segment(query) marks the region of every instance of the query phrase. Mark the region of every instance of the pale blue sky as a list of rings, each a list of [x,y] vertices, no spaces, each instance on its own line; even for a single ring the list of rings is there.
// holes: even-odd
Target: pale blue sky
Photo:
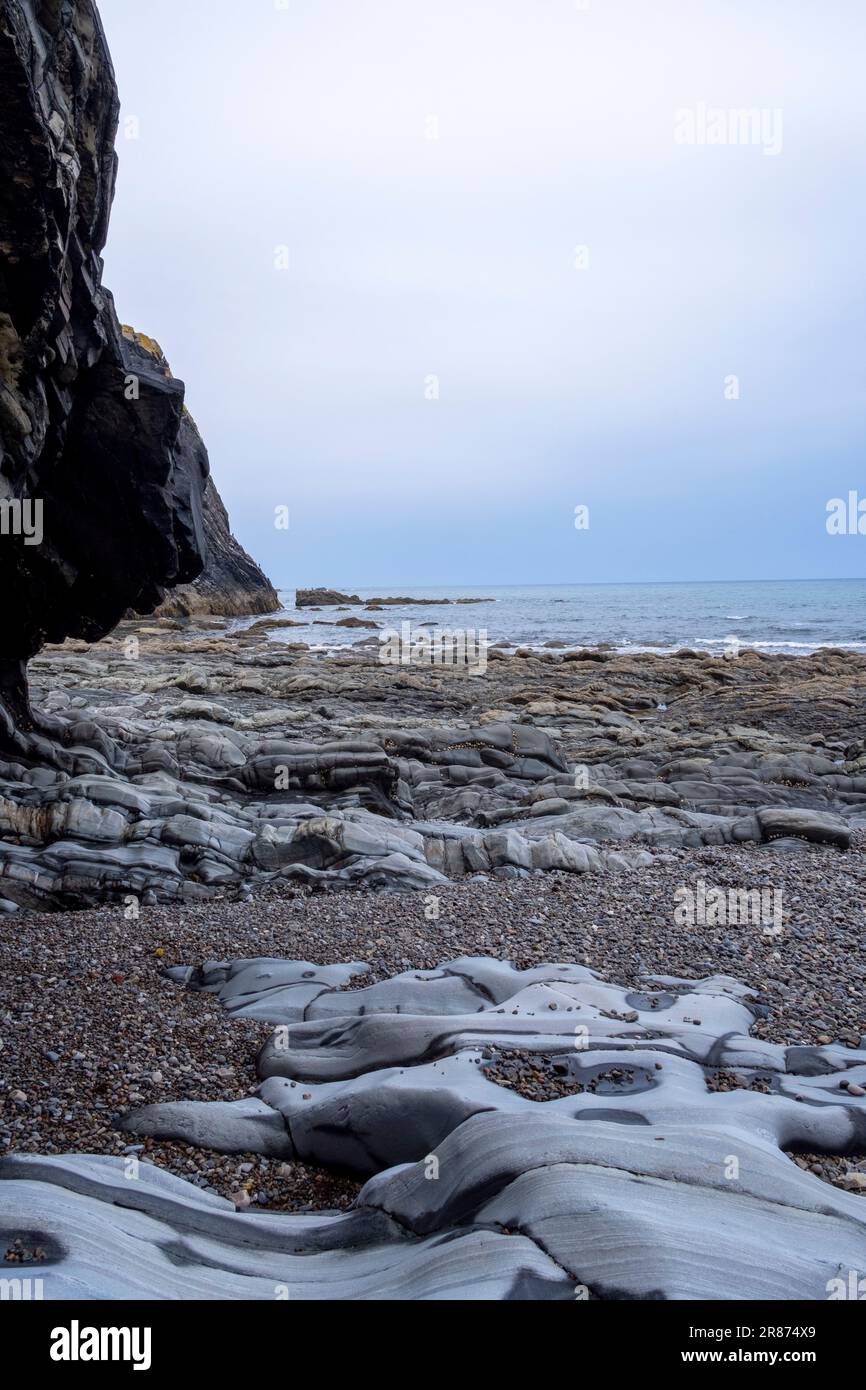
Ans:
[[[862,56],[866,48],[866,6],[855,0],[639,0],[503,0],[286,0],[100,0],[131,138],[119,135],[120,175],[105,268],[122,319],[159,339],[186,389],[237,534],[280,586],[508,583],[866,575],[866,537],[826,535],[825,502],[856,487],[864,494],[866,146],[862,129]],[[677,144],[674,113],[699,107],[781,110],[781,148]],[[590,505],[590,531],[574,530],[574,506]],[[290,531],[273,528],[278,505],[291,508]],[[725,377],[739,376],[740,399],[725,400]],[[588,269],[575,269],[575,247],[589,247]],[[439,400],[425,399],[425,381],[439,377]],[[275,268],[275,248],[288,247],[288,271]]]

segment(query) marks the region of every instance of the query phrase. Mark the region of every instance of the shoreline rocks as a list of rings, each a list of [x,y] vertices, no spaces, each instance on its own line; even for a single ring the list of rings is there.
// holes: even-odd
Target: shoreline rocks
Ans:
[[[475,679],[432,667],[387,668],[365,647],[325,656],[283,641],[266,619],[233,633],[219,618],[182,628],[165,619],[126,625],[99,644],[48,650],[33,662],[39,732],[19,736],[0,765],[0,899],[24,909],[83,907],[130,896],[185,903],[294,881],[324,887],[423,889],[480,874],[517,879],[557,870],[575,873],[641,872],[656,856],[709,846],[769,846],[778,859],[810,843],[843,855],[866,822],[866,755],[849,722],[851,692],[866,691],[866,662],[860,657],[812,659],[693,659],[617,656],[603,665],[563,663],[558,652],[502,657]]]

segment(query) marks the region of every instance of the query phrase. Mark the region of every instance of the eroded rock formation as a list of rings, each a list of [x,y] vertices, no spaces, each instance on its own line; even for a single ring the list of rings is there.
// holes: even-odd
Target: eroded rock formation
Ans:
[[[111,630],[128,609],[147,614],[163,599],[166,588],[195,579],[203,565],[202,495],[208,472],[207,454],[194,432],[182,431],[184,390],[135,339],[121,333],[112,298],[102,284],[101,252],[106,239],[116,171],[114,142],[119,108],[112,65],[95,5],[3,0],[0,4],[0,459],[0,585],[4,597],[0,649],[0,687],[9,726],[30,727],[25,663],[44,644],[72,636],[95,640]]]
[[[641,991],[624,990],[581,966],[557,963],[519,972],[505,961],[473,956],[352,990],[364,963],[325,967],[305,961],[249,960],[169,973],[213,994],[236,1015],[270,1020],[276,1028],[259,1057],[260,1095],[242,1101],[161,1103],[129,1114],[123,1126],[135,1136],[163,1135],[231,1153],[255,1152],[352,1169],[369,1178],[349,1212],[278,1215],[235,1210],[232,1203],[144,1163],[136,1172],[124,1158],[11,1156],[0,1163],[0,1223],[6,1240],[39,1244],[43,1257],[27,1269],[44,1280],[45,1297],[317,1299],[826,1299],[866,1265],[866,1203],[799,1168],[782,1149],[852,1153],[866,1141],[866,1049],[777,1045],[752,1037],[748,991],[731,977],[648,979]],[[714,1092],[710,1079],[721,1066],[741,1084],[729,1093]],[[522,1094],[521,1074],[531,1076],[534,1099]]]

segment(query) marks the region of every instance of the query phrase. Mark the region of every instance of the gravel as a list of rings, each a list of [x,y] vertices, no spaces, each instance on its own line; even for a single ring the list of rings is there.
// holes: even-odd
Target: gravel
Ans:
[[[432,894],[311,893],[304,889],[273,889],[251,902],[218,901],[200,905],[145,907],[137,920],[127,920],[120,906],[78,913],[20,914],[0,920],[0,1151],[125,1153],[130,1137],[115,1129],[116,1116],[134,1105],[164,1100],[240,1099],[256,1090],[255,1057],[269,1031],[268,1024],[227,1016],[211,997],[179,988],[160,973],[169,965],[256,956],[302,958],[321,963],[366,959],[373,969],[365,983],[411,968],[429,968],[463,954],[487,954],[511,960],[520,968],[561,960],[586,964],[614,982],[635,987],[647,975],[701,976],[728,973],[752,986],[758,1011],[755,1035],[783,1043],[838,1042],[856,1047],[866,1029],[862,982],[866,971],[866,862],[862,832],[848,854],[817,846],[782,855],[752,846],[667,852],[639,874],[548,875],[522,880],[473,879]],[[176,1143],[148,1141],[137,1155],[235,1200],[276,1210],[344,1209],[359,1189],[354,1178],[250,1155],[220,1155]],[[675,890],[701,878],[710,886],[782,889],[786,923],[780,937],[765,936],[757,927],[675,925]],[[806,1156],[828,1180],[842,1182],[864,1156]],[[534,1058],[542,1097],[555,1077]],[[707,1083],[724,1090],[724,1077]]]

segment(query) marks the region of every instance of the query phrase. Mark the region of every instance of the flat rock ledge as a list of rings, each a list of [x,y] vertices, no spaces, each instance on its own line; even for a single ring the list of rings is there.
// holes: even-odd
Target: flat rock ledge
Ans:
[[[585,967],[555,963],[520,972],[502,961],[475,956],[358,988],[364,962],[322,967],[306,961],[246,960],[170,970],[177,983],[211,992],[230,1012],[273,1022],[274,1030],[258,1058],[259,1094],[241,1102],[156,1104],[128,1114],[123,1125],[132,1135],[173,1138],[230,1152],[261,1152],[354,1170],[369,1179],[349,1212],[282,1215],[249,1212],[145,1163],[94,1156],[13,1156],[0,1163],[0,1229],[7,1249],[16,1241],[41,1250],[41,1262],[26,1271],[43,1279],[46,1298],[253,1299],[560,1299],[822,1300],[866,1262],[866,1203],[802,1170],[781,1151],[852,1153],[866,1142],[866,1048],[779,1046],[751,1037],[747,988],[725,975],[694,981],[653,977],[639,993],[610,984]],[[496,1069],[501,1053],[551,1065],[557,1076],[556,1099],[529,1100]],[[708,1073],[720,1067],[740,1078],[743,1087],[724,1093],[709,1088]]]

